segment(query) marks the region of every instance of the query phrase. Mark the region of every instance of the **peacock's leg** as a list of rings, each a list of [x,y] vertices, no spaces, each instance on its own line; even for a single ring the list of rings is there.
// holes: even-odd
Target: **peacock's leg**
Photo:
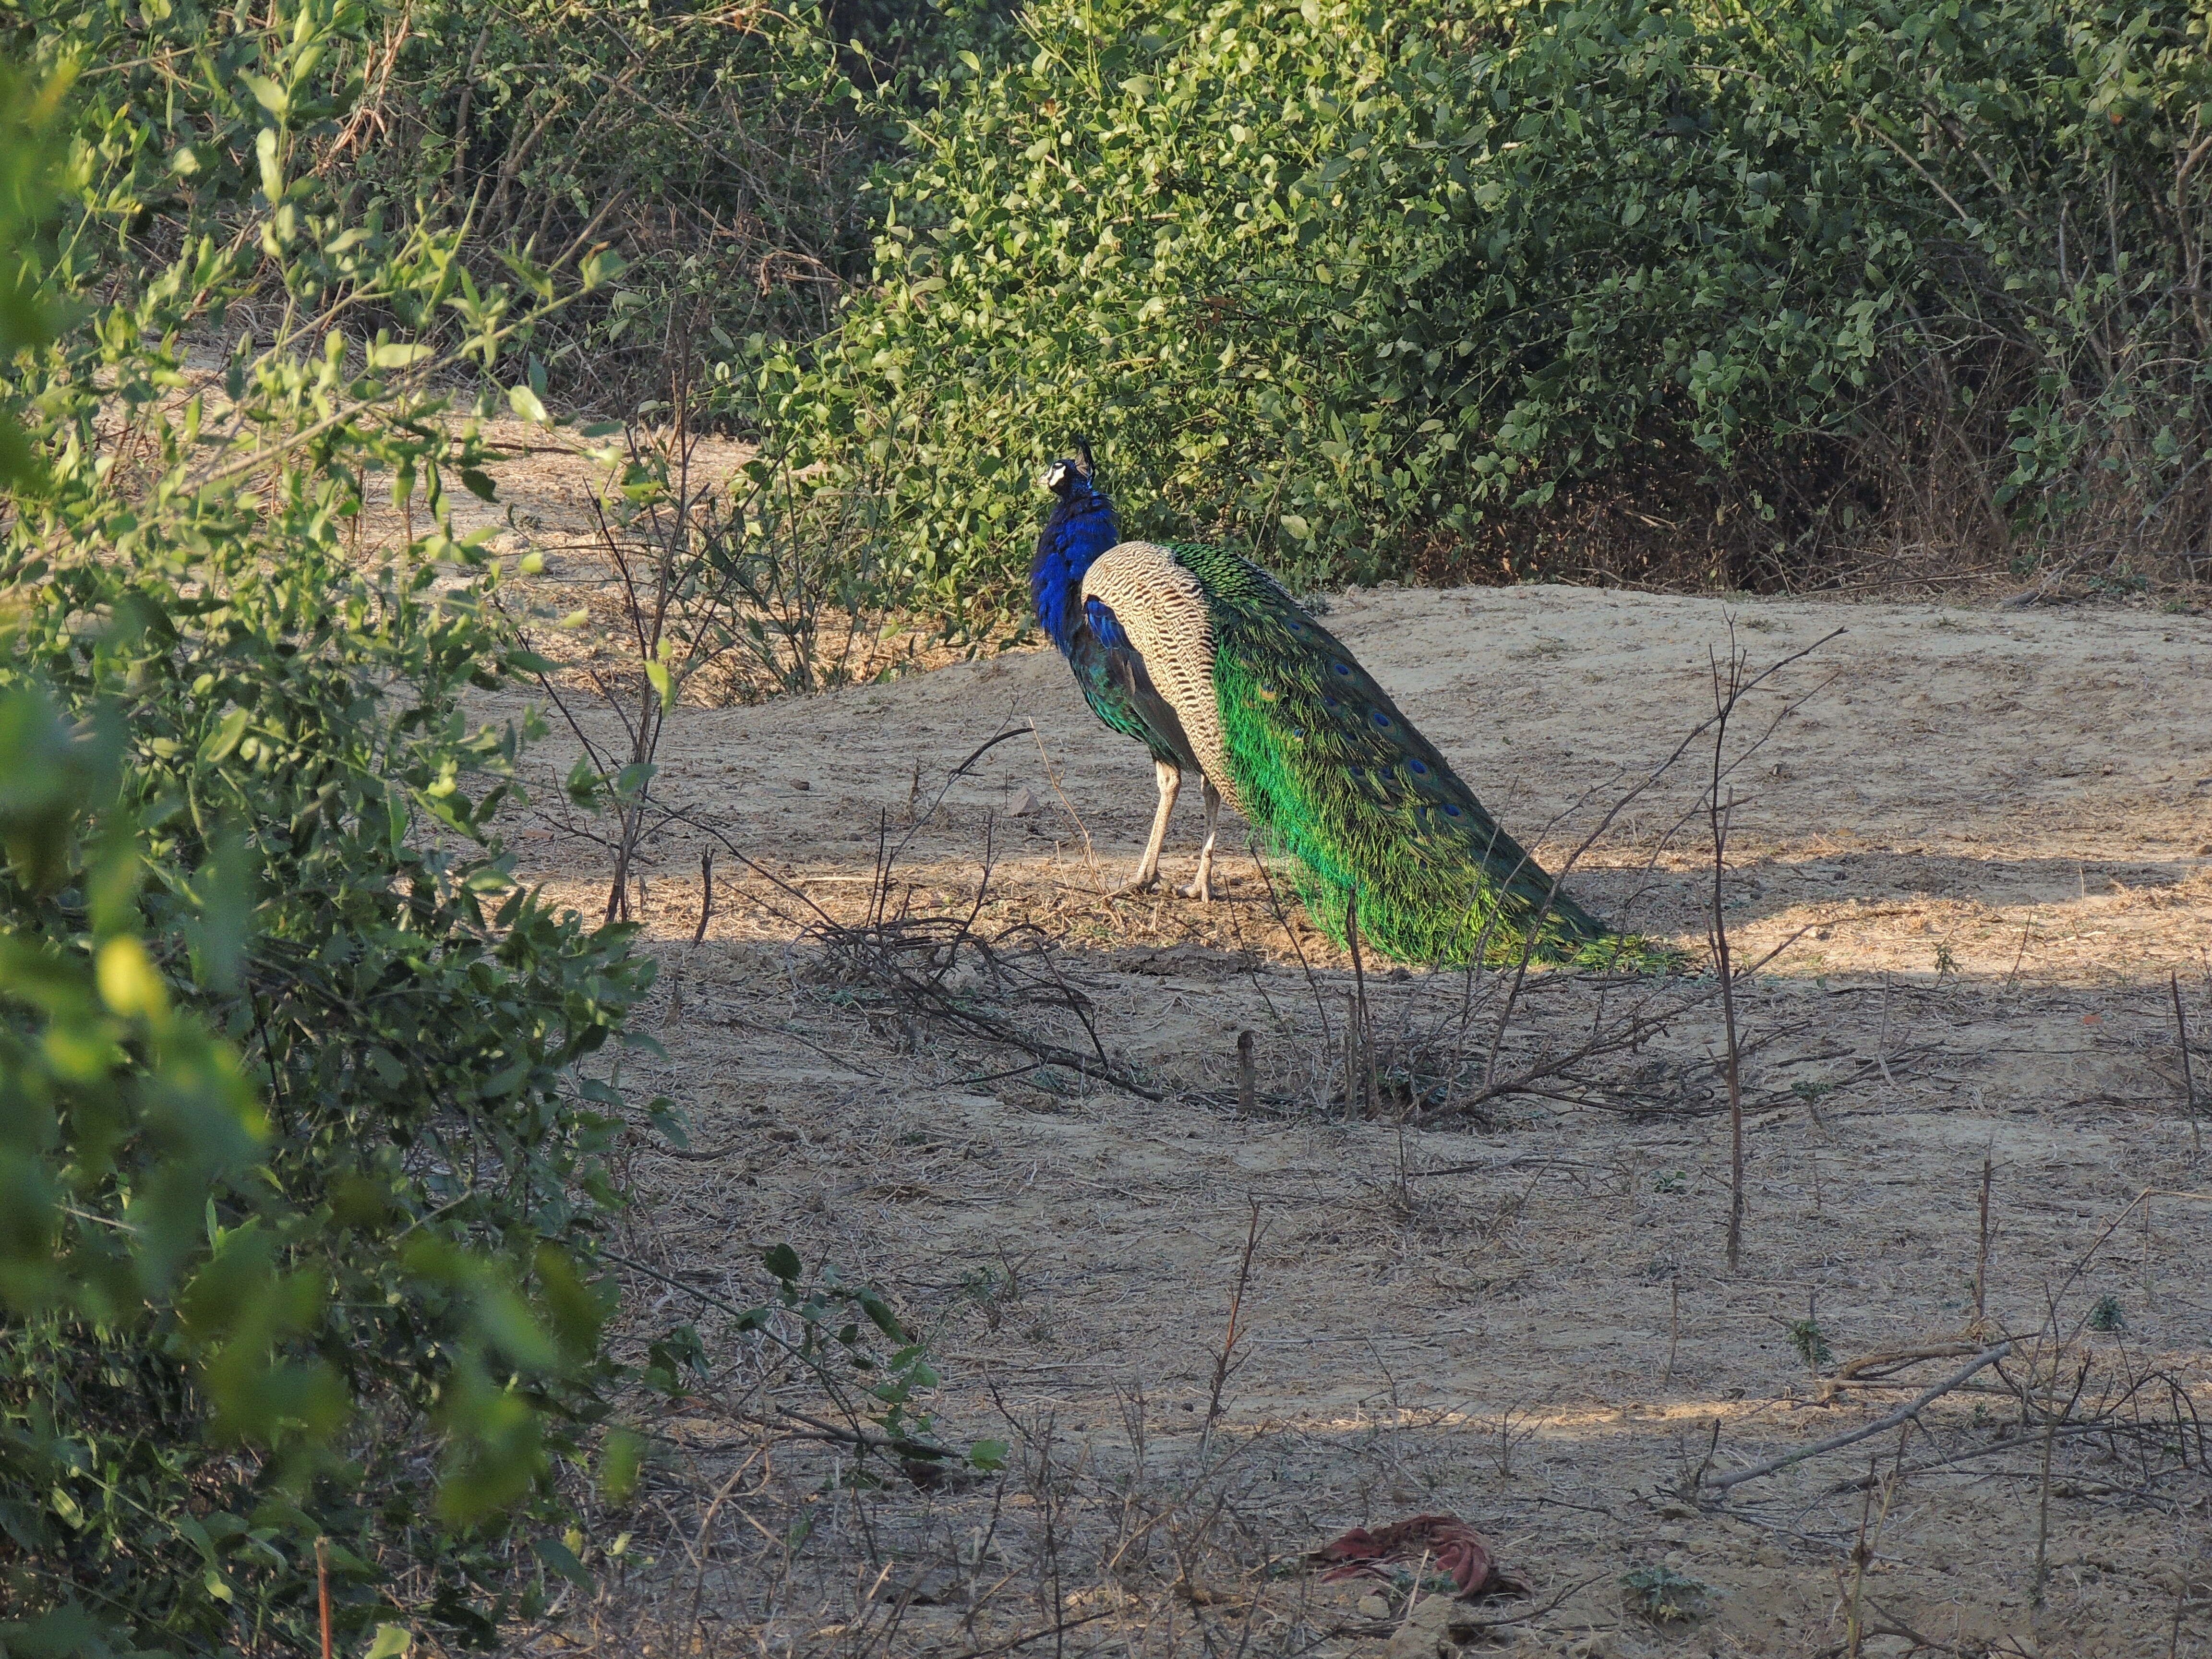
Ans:
[[[1199,854],[1195,874],[1193,882],[1177,890],[1182,896],[1210,902],[1212,897],[1210,883],[1212,859],[1215,846],[1218,820],[1222,801],[1221,794],[1210,778],[1201,775],[1202,794],[1205,818],[1205,837]]]
[[[1118,895],[1144,892],[1158,884],[1158,866],[1171,812],[1178,796],[1182,778],[1180,769],[1168,762],[1156,761],[1156,776],[1158,791],[1158,804],[1145,852],[1133,877],[1115,890]]]

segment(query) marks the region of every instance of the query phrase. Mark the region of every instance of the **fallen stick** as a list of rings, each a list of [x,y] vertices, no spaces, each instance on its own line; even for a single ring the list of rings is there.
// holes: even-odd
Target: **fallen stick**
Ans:
[[[2012,1344],[2008,1340],[1980,1351],[1961,1370],[1933,1385],[1909,1402],[1874,1422],[1780,1455],[1750,1468],[1709,1477],[1701,1470],[1697,1484],[1723,1491],[1748,1480],[1769,1475],[1808,1458],[1850,1445],[1914,1418],[1930,1402],[1960,1385],[1985,1367],[2009,1355]]]
[[[1839,1364],[1825,1382],[1857,1378],[1869,1372],[1885,1378],[1907,1364],[1930,1358],[1960,1358],[1978,1352],[1978,1345],[1970,1342],[1934,1344],[1879,1351]]]

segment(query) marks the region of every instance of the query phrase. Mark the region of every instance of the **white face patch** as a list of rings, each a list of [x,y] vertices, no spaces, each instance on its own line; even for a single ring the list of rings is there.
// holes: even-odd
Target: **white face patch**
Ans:
[[[1040,477],[1040,482],[1042,487],[1056,493],[1067,477],[1071,469],[1068,463],[1063,460],[1056,460],[1049,465]]]

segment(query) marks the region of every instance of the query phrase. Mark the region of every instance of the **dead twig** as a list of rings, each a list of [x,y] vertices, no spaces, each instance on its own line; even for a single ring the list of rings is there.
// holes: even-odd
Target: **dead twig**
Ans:
[[[714,895],[713,866],[714,851],[713,848],[704,848],[701,854],[702,881],[702,906],[692,943],[695,947],[702,943],[713,913]]]
[[[1990,1204],[1993,1172],[1993,1143],[1985,1152],[1980,1179],[1978,1243],[1974,1287],[1975,1316],[1978,1323],[1986,1319],[1986,1278],[1990,1246]]]
[[[2191,1136],[2192,1154],[2202,1155],[2202,1136],[2185,1010],[2179,986],[2178,972],[2170,975],[2170,985],[2184,1087],[2185,1108],[2188,1116]]]
[[[1261,1231],[1261,1212],[1258,1200],[1250,1200],[1248,1236],[1243,1250],[1223,1342],[1217,1354],[1209,1388],[1206,1431],[1209,1435],[1221,1413],[1221,1395],[1233,1367],[1234,1351],[1245,1333],[1240,1323],[1242,1307]]]
[[[329,1575],[329,1540],[325,1537],[317,1537],[314,1545],[317,1577],[321,1659],[332,1659],[332,1621]]]
[[[1060,1638],[1068,1632],[1118,1614],[1119,1608],[1109,1608],[1073,1620],[1063,1620],[1048,1626],[988,1646],[970,1649],[952,1656],[949,1659],[991,1659],[994,1656],[1012,1651],[1044,1639]]]
[[[1911,1401],[1869,1424],[1777,1456],[1747,1468],[1714,1476],[1701,1469],[1695,1484],[1723,1492],[1750,1480],[1768,1476],[1808,1459],[1857,1443],[1914,1419],[1932,1401],[1957,1388],[1982,1370],[2011,1354],[2013,1344],[2009,1339],[1979,1351],[1967,1365],[1923,1391]]]
[[[2069,1417],[2079,1401],[2092,1369],[2092,1359],[2086,1356],[2079,1362],[2076,1377],[2064,1407],[2055,1413],[2047,1410],[2040,1463],[2037,1534],[2032,1599],[2039,1607],[2044,1600],[2048,1577],[2047,1552],[2055,1443],[2059,1425]],[[2052,1395],[2055,1399],[2057,1377],[2054,1366]]]
[[[1724,753],[1729,717],[1739,701],[1747,656],[1735,643],[1731,620],[1728,670],[1724,679],[1718,659],[1708,652],[1715,705],[1711,781],[1706,795],[1712,856],[1712,947],[1720,989],[1726,1048],[1725,1075],[1729,1108],[1731,1146],[1730,1206],[1726,1231],[1726,1258],[1731,1273],[1739,1269],[1745,1208],[1741,1046],[1736,1015],[1734,975],[1724,912],[1727,837],[1736,798],[1732,789],[1724,803],[1722,798]]]
[[[1886,1378],[1906,1366],[1931,1358],[1958,1358],[1979,1352],[1979,1345],[1968,1342],[1919,1345],[1903,1348],[1880,1350],[1845,1362],[1835,1367],[1828,1381],[1839,1381],[1864,1377]]]

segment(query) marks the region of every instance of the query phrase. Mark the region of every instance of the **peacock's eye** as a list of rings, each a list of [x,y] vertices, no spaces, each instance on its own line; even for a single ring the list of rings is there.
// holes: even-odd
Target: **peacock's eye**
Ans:
[[[1410,759],[1409,763],[1413,771],[1417,775],[1425,775],[1429,769],[1422,763],[1416,759]]]
[[[1372,717],[1378,728],[1388,729],[1391,726],[1391,722],[1388,716],[1377,711],[1373,713]]]
[[[1443,809],[1448,815],[1455,817],[1462,816],[1462,809],[1455,804],[1448,802],[1444,804]]]
[[[1340,676],[1349,677],[1352,672],[1346,664],[1338,662],[1332,665],[1334,672]]]

